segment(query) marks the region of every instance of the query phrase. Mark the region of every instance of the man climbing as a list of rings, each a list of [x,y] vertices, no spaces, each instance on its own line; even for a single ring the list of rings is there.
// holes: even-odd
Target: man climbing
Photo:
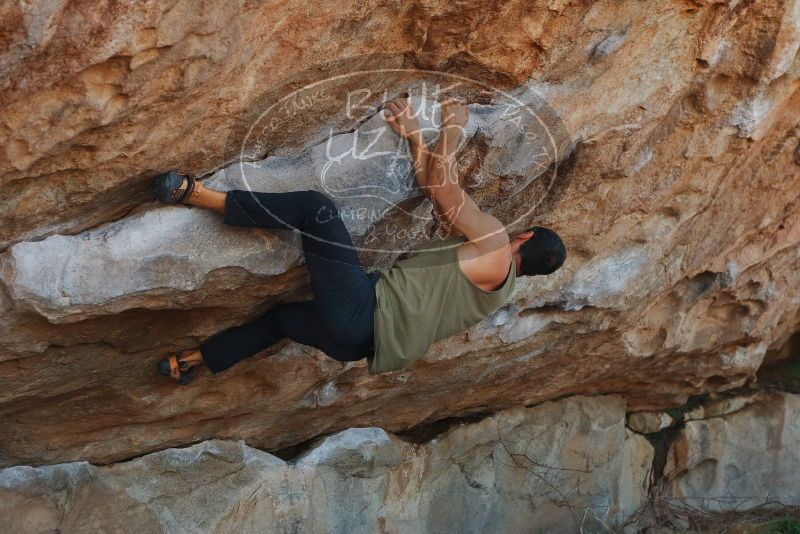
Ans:
[[[332,200],[317,191],[273,193],[232,190],[224,193],[206,188],[199,182],[174,172],[155,177],[158,200],[167,203],[181,202],[220,211],[226,224],[299,231],[314,298],[310,301],[279,304],[254,320],[211,337],[195,351],[177,353],[159,361],[159,371],[185,385],[193,378],[199,365],[204,364],[215,374],[285,338],[317,348],[338,361],[367,360],[370,374],[401,369],[423,355],[431,344],[476,324],[504,304],[513,291],[517,276],[547,275],[561,267],[567,252],[556,232],[538,226],[510,237],[501,221],[481,210],[459,185],[455,164],[458,141],[469,116],[467,108],[451,99],[441,104],[442,128],[433,151],[427,148],[418,122],[405,98],[387,103],[383,116],[393,131],[409,142],[417,183],[434,204],[443,221],[457,234],[430,250],[413,254],[386,271],[364,272],[353,243]]]

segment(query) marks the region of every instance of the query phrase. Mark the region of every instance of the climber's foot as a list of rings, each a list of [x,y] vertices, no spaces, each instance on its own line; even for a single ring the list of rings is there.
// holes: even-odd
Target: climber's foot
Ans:
[[[176,351],[175,353],[159,361],[157,365],[160,373],[173,379],[178,381],[179,384],[184,385],[188,384],[194,377],[197,371],[197,365],[192,365],[192,362],[185,360],[183,351]]]
[[[169,204],[174,203],[184,202],[188,200],[196,185],[196,181],[192,177],[182,175],[174,171],[161,174],[154,178],[156,197],[160,202]]]
[[[384,108],[385,111],[383,115],[385,120],[396,134],[408,140],[413,144],[423,144],[424,140],[419,122],[409,104],[406,98],[398,98],[387,103]]]

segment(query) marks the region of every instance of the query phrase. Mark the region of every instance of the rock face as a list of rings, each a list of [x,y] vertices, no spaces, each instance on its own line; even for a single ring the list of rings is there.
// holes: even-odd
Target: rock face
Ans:
[[[794,157],[800,140],[800,17],[798,0],[709,2],[670,1],[644,10],[640,2],[425,2],[340,4],[213,2],[187,2],[10,4],[0,12],[3,49],[0,65],[0,332],[0,466],[87,460],[102,464],[216,437],[272,451],[353,426],[378,426],[394,432],[439,419],[535,403],[574,394],[624,393],[632,410],[656,410],[679,404],[690,394],[729,388],[751,380],[765,355],[778,350],[800,324],[800,171]],[[431,110],[435,86],[469,101],[472,112],[459,162],[464,188],[515,232],[537,223],[555,228],[566,240],[570,258],[558,275],[521,281],[511,302],[478,326],[436,345],[425,358],[404,371],[369,377],[364,362],[342,365],[311,349],[285,343],[218,376],[202,375],[185,389],[155,374],[154,364],[168,349],[193,347],[210,335],[254,317],[276,302],[308,298],[306,274],[293,236],[224,227],[218,216],[195,209],[154,206],[148,186],[153,173],[173,168],[205,177],[207,186],[275,191],[315,189],[335,194],[370,268],[386,267],[398,253],[431,237],[440,229],[414,187],[402,143],[383,131],[376,105],[406,91],[420,107]],[[382,192],[379,198],[346,194],[364,183]],[[435,112],[424,123],[435,130]]]
[[[670,449],[664,476],[668,482],[666,494],[673,506],[711,512],[742,512],[761,506],[800,506],[800,451],[797,446],[800,441],[800,395],[772,394],[752,398],[739,410],[689,422],[678,434]]]
[[[289,461],[234,441],[211,440],[183,449],[169,449],[107,467],[78,462],[35,467],[19,466],[0,469],[0,532],[80,532],[99,529],[126,532],[219,532],[242,531],[315,532],[481,533],[486,532],[637,532],[685,529],[692,514],[709,519],[715,514],[751,513],[756,509],[797,510],[800,505],[797,435],[800,424],[800,395],[764,391],[705,402],[696,409],[665,445],[664,465],[647,438],[626,428],[625,399],[619,396],[573,397],[532,407],[508,409],[470,423],[461,423],[432,437],[394,435],[373,427],[349,429],[317,440]],[[628,421],[643,422],[642,418],[628,414]]]
[[[471,424],[459,426],[419,446],[375,428],[355,428],[329,436],[289,463],[241,442],[208,441],[183,449],[169,449],[114,466],[98,467],[82,462],[40,467],[12,467],[0,471],[0,529],[4,532],[76,532],[99,529],[126,532],[247,532],[260,531],[289,532],[506,533],[539,531],[576,532],[598,529],[603,524],[616,527],[640,507],[645,498],[653,450],[646,439],[625,429],[625,402],[619,397],[570,399],[526,409],[512,409]]]

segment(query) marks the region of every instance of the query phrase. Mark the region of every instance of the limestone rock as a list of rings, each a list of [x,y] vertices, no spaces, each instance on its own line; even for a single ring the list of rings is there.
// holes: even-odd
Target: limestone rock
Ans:
[[[243,271],[256,276],[275,276],[300,263],[302,253],[299,244],[287,245],[288,236],[283,240],[256,229],[243,229],[226,226],[210,212],[182,208],[167,207],[148,211],[76,236],[54,235],[42,241],[20,243],[10,249],[4,270],[11,273],[4,281],[12,298],[21,308],[29,307],[52,322],[74,322],[93,317],[118,313],[129,309],[173,307],[182,300],[186,307],[199,304],[199,299],[185,298],[200,286],[208,287],[207,279],[212,272],[218,281],[222,271]]]
[[[0,278],[21,310],[30,307],[53,323],[72,322],[136,308],[164,307],[201,288],[205,294],[213,290],[204,280],[213,272],[218,280],[224,271],[242,270],[259,277],[278,276],[297,264],[303,255],[298,234],[281,230],[272,233],[223,225],[220,216],[198,209],[166,207],[146,211],[74,236],[55,235],[41,241],[19,243],[8,250]],[[218,190],[238,189],[273,192],[315,189],[328,194],[335,201],[352,236],[363,235],[394,206],[419,192],[413,185],[413,171],[406,141],[388,133],[383,119],[376,114],[353,133],[337,135],[295,157],[273,157],[244,165],[233,164],[204,181],[205,186]],[[473,117],[464,133],[466,139],[478,134],[490,140],[487,175],[492,168],[496,174],[523,173],[534,164],[514,152],[515,139],[509,139],[507,114],[510,105],[473,106]],[[412,105],[424,110],[422,123],[431,143],[438,128],[431,118],[439,115],[438,106],[431,100],[412,99]],[[352,152],[370,155],[361,165],[346,156]],[[432,223],[421,218],[412,232]],[[373,245],[368,242],[362,248],[385,247],[385,242]],[[359,217],[359,210],[371,216]]]
[[[568,2],[447,2],[288,4],[181,0],[167,7],[155,2],[93,6],[64,2],[11,4],[0,13],[3,47],[0,71],[0,395],[0,465],[88,460],[101,464],[213,438],[237,440],[271,451],[352,426],[377,426],[394,432],[432,421],[579,394],[625,393],[632,411],[654,411],[679,405],[691,394],[729,389],[752,380],[764,357],[800,328],[800,179],[794,155],[800,136],[797,0],[735,4],[671,1],[650,10],[633,1]],[[554,277],[521,280],[511,302],[480,325],[440,343],[408,370],[370,377],[363,362],[342,365],[312,350],[284,343],[216,377],[203,373],[189,388],[180,388],[155,373],[154,365],[168,349],[193,347],[214,333],[247,321],[277,302],[309,298],[307,279],[289,235],[225,228],[215,213],[153,205],[149,177],[168,168],[191,173],[222,189],[244,185],[271,191],[318,188],[342,194],[364,184],[386,198],[337,196],[369,269],[388,265],[395,255],[432,237],[440,228],[411,182],[400,142],[380,130],[379,106],[404,91],[420,103],[434,100],[433,88],[469,101],[473,114],[458,162],[465,190],[513,231],[540,224],[561,232],[570,251],[566,266]],[[520,112],[539,119],[520,127]],[[447,90],[448,75],[463,82]]]
[[[627,420],[627,425],[634,431],[643,434],[648,434],[657,432],[674,424],[675,422],[672,416],[665,412],[635,412],[628,415]]]
[[[625,402],[619,397],[583,398],[577,397],[529,408],[512,409],[474,423],[457,427],[425,444],[415,445],[377,428],[354,428],[324,438],[294,460],[285,461],[239,442],[211,440],[183,449],[168,449],[117,465],[97,467],[82,461],[35,468],[20,466],[0,470],[0,528],[3,532],[57,530],[65,533],[99,529],[126,532],[269,531],[370,533],[379,531],[405,533],[579,532],[594,525],[618,526],[644,503],[653,450],[644,438],[626,431],[624,424]]]
[[[774,393],[762,395],[755,401],[732,413],[688,422],[680,432],[671,446],[664,475],[669,482],[665,497],[677,506],[712,512],[743,512],[759,506],[800,506],[800,452],[796,446],[800,437],[800,395]]]
[[[711,401],[701,404],[695,408],[683,414],[683,420],[687,421],[703,419],[708,419],[716,417],[723,417],[727,415],[743,409],[756,402],[763,402],[763,395],[757,392],[750,394],[741,394],[731,397],[724,397],[713,399]]]
[[[73,233],[122,215],[150,197],[146,188],[151,173],[176,168],[202,176],[220,169],[227,153],[243,139],[241,116],[261,113],[281,90],[342,74],[343,63],[351,70],[398,68],[398,75],[375,76],[369,88],[377,95],[385,90],[396,94],[414,78],[413,69],[446,70],[508,88],[522,83],[538,65],[542,52],[536,42],[546,35],[549,40],[569,31],[548,8],[520,0],[506,3],[502,10],[478,0],[457,6],[443,2],[429,5],[411,2],[391,5],[375,0],[365,4],[256,4],[240,0],[200,4],[187,0],[167,4],[151,0],[89,9],[66,2],[9,5],[0,15],[4,46],[0,58],[0,147],[0,204],[6,207],[0,215],[0,249],[21,239],[39,238],[54,232]],[[261,152],[296,147],[325,136],[329,126],[349,131],[358,119],[341,108],[333,109],[324,102],[310,108],[292,101],[286,106],[303,114],[265,137]],[[499,46],[496,36],[520,21],[527,21],[516,35]],[[130,187],[124,196],[117,191],[123,184]]]

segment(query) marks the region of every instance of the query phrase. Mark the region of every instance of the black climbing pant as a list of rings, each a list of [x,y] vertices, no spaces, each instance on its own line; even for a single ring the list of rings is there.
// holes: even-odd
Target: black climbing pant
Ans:
[[[324,194],[314,191],[271,193],[233,190],[226,193],[224,222],[229,225],[300,231],[302,236],[302,244],[314,299],[310,301],[280,304],[249,323],[222,332],[204,342],[200,348],[203,360],[212,372],[217,373],[285,338],[317,348],[338,361],[354,361],[373,355],[373,318],[376,302],[374,287],[379,277],[377,272],[364,272],[351,238],[333,202]]]

